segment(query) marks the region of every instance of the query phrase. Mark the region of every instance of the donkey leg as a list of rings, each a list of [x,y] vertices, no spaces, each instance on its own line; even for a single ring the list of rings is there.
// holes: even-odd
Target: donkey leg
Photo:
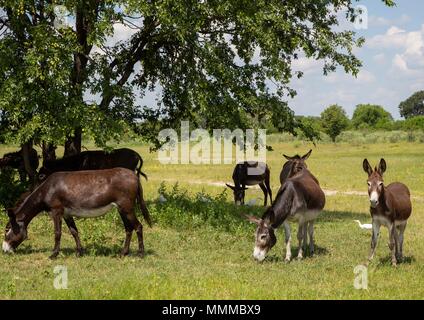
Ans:
[[[310,221],[308,225],[309,241],[309,245],[310,255],[313,256],[314,254],[314,221]]]
[[[403,259],[403,246],[404,236],[404,232],[406,228],[407,222],[404,222],[406,223],[400,225],[399,228],[399,255],[398,260],[402,261]]]
[[[262,190],[264,194],[264,206],[268,205],[267,204],[267,199],[268,191],[266,187],[263,183],[260,183],[259,185]]]
[[[121,252],[121,255],[124,256],[128,255],[130,246],[133,229],[133,227],[129,220],[128,219],[125,213],[121,211],[121,208],[119,211],[121,218],[123,222],[126,233],[126,237],[125,241],[124,246]]]
[[[291,231],[289,223],[286,220],[283,225],[284,227],[285,236],[286,250],[285,262],[290,262],[291,258]]]
[[[303,233],[303,250],[305,254],[306,255],[308,244],[308,230],[309,222],[305,222],[303,228],[304,228]]]
[[[396,228],[395,223],[392,223],[389,228],[389,248],[391,252],[391,262],[393,266],[396,266],[397,264],[396,254],[397,248],[397,241]]]
[[[303,246],[305,227],[305,223],[299,223],[297,237],[299,245],[297,246],[299,246],[297,259],[301,260],[302,258],[303,260]]]
[[[76,244],[76,255],[78,256],[82,256],[83,251],[80,240],[78,230],[75,223],[74,219],[70,216],[65,216],[64,219],[68,227],[68,228],[74,239]]]
[[[54,223],[55,243],[53,251],[50,257],[50,259],[54,259],[58,256],[60,249],[60,245],[62,230],[62,222],[63,210],[57,209],[56,210],[52,210],[51,215],[52,213],[52,218]]]
[[[268,191],[269,196],[271,205],[273,204],[272,195],[272,191],[270,185],[269,179],[268,177],[265,181],[265,185]]]
[[[368,260],[370,263],[373,259],[375,254],[376,249],[381,226],[379,222],[373,220],[372,225],[373,229],[371,241],[371,247]]]
[[[134,211],[132,211],[128,216],[128,218],[133,227],[133,228],[136,232],[138,239],[139,247],[138,254],[140,257],[144,257],[145,249],[144,251],[143,233],[143,229],[142,225],[137,218],[134,213]]]

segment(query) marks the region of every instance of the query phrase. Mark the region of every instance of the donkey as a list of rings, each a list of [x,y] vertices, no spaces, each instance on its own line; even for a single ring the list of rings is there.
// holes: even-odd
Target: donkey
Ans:
[[[410,192],[407,186],[401,183],[397,182],[384,186],[383,175],[387,167],[385,159],[381,159],[379,165],[373,170],[366,158],[363,162],[363,169],[368,175],[368,191],[370,203],[370,211],[372,218],[373,231],[371,241],[371,248],[368,260],[370,262],[374,258],[381,225],[387,226],[389,233],[389,248],[391,251],[391,260],[393,267],[403,260],[403,248],[404,232],[406,228],[408,218],[410,217],[412,210],[412,206],[410,198]]]
[[[235,166],[232,177],[234,182],[234,186],[227,184],[225,185],[233,190],[234,196],[234,200],[237,205],[244,204],[245,194],[246,186],[259,185],[262,190],[264,194],[264,206],[268,205],[267,204],[267,198],[268,194],[272,205],[272,191],[270,185],[270,172],[269,168],[266,164],[262,162],[250,161],[244,161],[246,162],[239,163]]]
[[[266,210],[261,219],[253,216],[244,216],[247,220],[257,225],[255,245],[253,256],[257,261],[263,261],[269,251],[276,243],[275,230],[283,224],[285,229],[286,254],[285,261],[289,262],[291,259],[291,234],[290,227],[287,220],[294,221],[298,221],[298,232],[297,237],[299,244],[298,259],[302,259],[304,251],[307,249],[307,238],[309,232],[309,248],[311,257],[314,253],[314,223],[318,215],[325,205],[325,195],[319,184],[315,176],[308,170],[304,161],[310,156],[312,150],[302,157],[298,156],[291,157],[285,156],[288,160],[284,165],[280,177],[282,184],[274,201],[273,205]]]
[[[39,178],[42,182],[46,177],[55,172],[64,171],[98,170],[103,169],[109,169],[117,167],[126,168],[137,172],[137,176],[142,175],[147,181],[147,177],[141,170],[144,161],[138,153],[131,149],[125,148],[120,149],[116,149],[109,153],[101,150],[89,151],[84,151],[78,154],[60,159],[44,161],[39,173]]]
[[[23,155],[23,149],[15,152],[4,154],[3,158],[0,159],[0,168],[5,167],[10,167],[18,170],[21,182],[25,182],[26,178],[28,174],[26,170]],[[38,168],[39,164],[39,160],[38,155],[36,150],[32,148],[29,155],[29,162],[31,167],[35,172]]]
[[[143,229],[135,214],[134,208],[136,200],[146,221],[151,227],[151,219],[143,197],[142,188],[138,176],[130,170],[123,168],[116,168],[104,170],[68,172],[60,172],[52,174],[41,184],[15,209],[8,209],[9,222],[6,227],[5,237],[2,248],[4,252],[13,252],[27,237],[27,228],[33,218],[43,211],[48,211],[53,219],[55,234],[55,244],[51,258],[56,258],[59,253],[62,228],[62,218],[64,219],[76,243],[77,256],[82,255],[82,249],[77,228],[74,221],[73,217],[97,217],[103,215],[113,207],[117,207],[126,231],[126,237],[122,255],[128,255],[132,232],[136,230],[139,246],[138,255],[144,256]]]

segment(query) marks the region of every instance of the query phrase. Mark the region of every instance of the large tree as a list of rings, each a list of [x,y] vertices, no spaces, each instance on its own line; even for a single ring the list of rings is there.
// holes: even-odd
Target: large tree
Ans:
[[[210,128],[218,127],[243,128],[260,125],[262,119],[271,119],[276,128],[294,133],[297,128],[303,129],[310,138],[312,133],[295,118],[286,101],[296,93],[289,87],[292,77],[302,77],[302,72],[292,69],[292,62],[302,56],[323,60],[325,75],[340,66],[347,72],[356,75],[361,64],[351,50],[364,42],[351,31],[338,31],[338,12],[345,10],[347,19],[353,21],[357,14],[354,0],[231,0],[227,1],[213,0],[129,0],[125,1],[77,0],[50,1],[2,0],[0,4],[0,105],[2,126],[8,126],[4,138],[24,144],[34,140],[55,144],[65,144],[65,154],[80,152],[81,136],[87,134],[94,137],[97,145],[104,147],[109,139],[118,137],[130,124],[150,141],[156,142],[157,132],[164,127],[177,127],[180,119],[191,120],[195,125]],[[133,29],[134,33],[128,41],[109,44],[108,38],[119,23]],[[63,4],[70,13],[71,26],[55,28],[55,7]],[[159,94],[157,103],[148,106],[138,105],[136,97],[156,90]],[[382,0],[388,6],[394,5],[392,0]]]
[[[412,117],[424,115],[424,91],[419,91],[415,93],[410,97],[404,101],[400,103],[399,107],[401,116],[407,119]]]

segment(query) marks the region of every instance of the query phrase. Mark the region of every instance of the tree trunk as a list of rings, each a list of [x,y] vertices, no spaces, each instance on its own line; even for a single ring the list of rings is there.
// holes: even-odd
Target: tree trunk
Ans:
[[[43,141],[42,144],[42,151],[43,161],[48,161],[57,159],[56,158],[56,148],[57,148],[54,144],[49,142]]]
[[[24,163],[25,170],[27,173],[29,177],[31,185],[31,189],[35,186],[36,182],[37,173],[36,170],[38,168],[32,168],[30,160],[30,156],[32,148],[32,141],[23,144],[22,148],[22,152]]]
[[[67,157],[78,154],[81,152],[82,131],[82,129],[83,128],[79,127],[75,129],[74,134],[72,137],[68,137],[67,141],[65,142],[65,146],[64,157]]]

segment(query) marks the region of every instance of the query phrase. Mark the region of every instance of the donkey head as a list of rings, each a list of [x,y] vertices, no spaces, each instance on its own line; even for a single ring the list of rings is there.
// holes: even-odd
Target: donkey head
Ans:
[[[277,240],[274,229],[271,225],[270,214],[273,214],[272,208],[269,208],[266,214],[268,218],[264,219],[261,219],[253,216],[243,215],[248,221],[253,223],[257,225],[255,236],[255,245],[253,253],[253,257],[260,262],[264,260],[267,254],[272,247],[276,244]]]
[[[308,159],[312,152],[312,150],[309,151],[309,152],[302,156],[297,155],[293,156],[282,155],[288,160],[284,165],[280,175],[280,180],[282,183],[294,175],[302,170],[302,169],[307,168],[306,162],[304,162]]]
[[[247,188],[239,187],[226,184],[226,186],[233,190],[234,196],[234,200],[237,206],[238,205],[243,204],[244,201],[243,201],[245,194],[245,190],[249,189]]]
[[[13,209],[8,209],[9,222],[6,226],[5,233],[5,237],[3,243],[2,248],[4,252],[13,252],[27,237],[27,231],[24,222],[17,221]]]
[[[383,174],[386,170],[387,167],[385,159],[381,159],[379,165],[374,168],[374,171],[366,158],[363,162],[363,167],[364,171],[368,174],[367,185],[368,183],[368,191],[370,202],[371,208],[375,208],[378,206],[381,197],[384,191],[384,185]]]

